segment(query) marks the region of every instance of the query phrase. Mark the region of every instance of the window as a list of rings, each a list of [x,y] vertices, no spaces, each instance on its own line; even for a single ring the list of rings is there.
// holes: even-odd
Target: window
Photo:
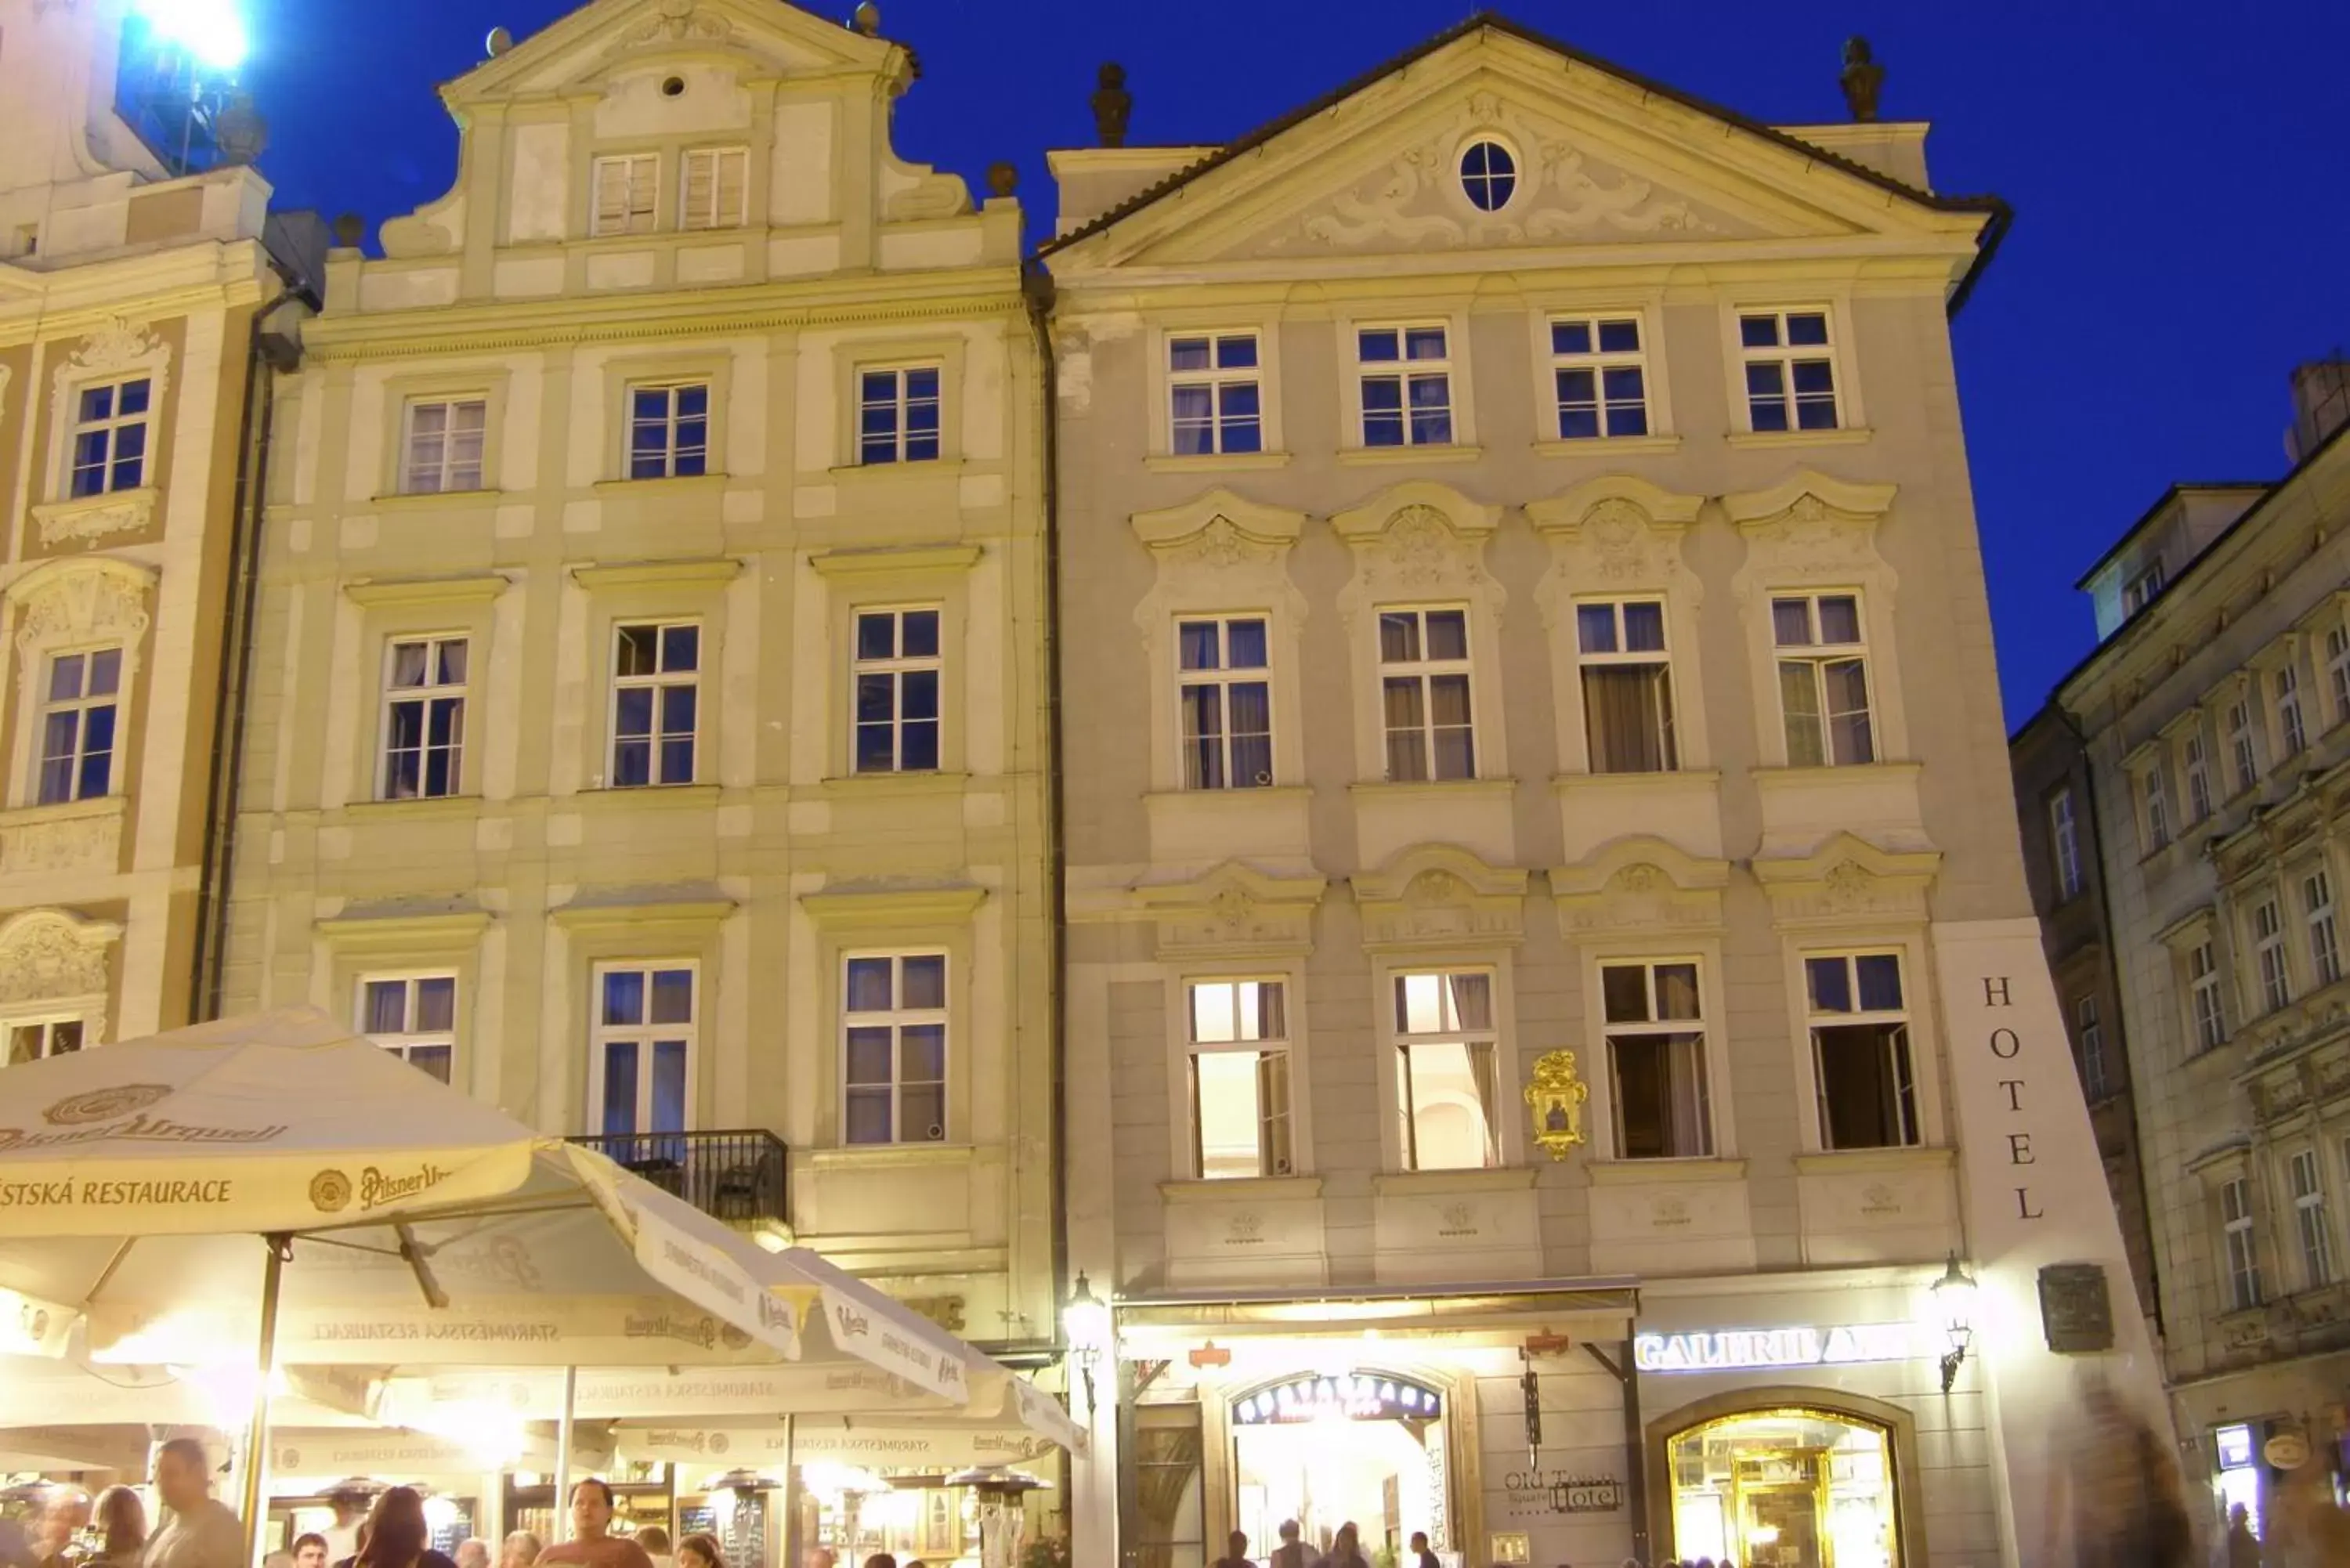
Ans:
[[[2291,984],[2281,915],[2276,898],[2272,896],[2259,902],[2252,910],[2254,941],[2264,1012],[2272,1012],[2288,1004],[2291,1000]]]
[[[1499,1165],[1497,1046],[1492,994],[1493,976],[1484,971],[1421,971],[1398,974],[1393,978],[1402,1158],[1406,1169],[1477,1168]]]
[[[1454,439],[1447,327],[1440,325],[1364,328],[1357,333],[1364,446],[1370,448],[1451,443]]]
[[[1169,376],[1171,452],[1179,455],[1256,452],[1263,450],[1262,399],[1258,337],[1253,333],[1170,337],[1167,342]]]
[[[1677,764],[1669,663],[1666,654],[1664,606],[1655,600],[1579,604],[1576,608],[1581,687],[1591,771],[1597,774],[1671,771]]]
[[[2292,1154],[2287,1164],[2306,1287],[2314,1289],[2331,1283],[2334,1276],[2332,1238],[2326,1216],[2323,1178],[2316,1151],[2303,1148]]]
[[[591,1070],[594,1123],[607,1138],[682,1133],[688,1127],[691,1075],[698,1016],[695,971],[688,964],[633,965],[601,967],[597,975],[598,997]]]
[[[2308,935],[2313,973],[2316,986],[2329,985],[2341,978],[2341,961],[2329,874],[2322,868],[2303,877],[2303,898]]]
[[[1741,313],[1740,334],[1751,429],[1758,432],[1836,429],[1841,424],[1828,314],[1823,309]]]
[[[1554,320],[1550,325],[1559,438],[1567,440],[1647,435],[1649,431],[1639,320],[1636,317]]]
[[[6,1064],[13,1066],[78,1052],[84,1044],[84,1022],[78,1017],[12,1023],[7,1028]]]
[[[2225,720],[2233,761],[2235,791],[2239,793],[2251,789],[2258,781],[2259,772],[2252,732],[2250,699],[2239,699],[2228,708]]]
[[[1807,957],[1804,961],[1808,1008],[1823,1146],[1835,1149],[1916,1146],[1922,1140],[1899,957],[1889,952]]]
[[[1177,628],[1184,784],[1189,789],[1264,787],[1273,784],[1267,622],[1260,617],[1231,617],[1180,621]]]
[[[469,641],[463,636],[396,640],[390,645],[381,798],[391,800],[446,797],[462,792]]]
[[[409,404],[400,489],[405,493],[431,493],[477,491],[483,488],[487,402],[480,398],[413,402]]]
[[[2165,585],[2164,568],[2158,559],[2139,574],[2126,583],[2123,595],[2124,618],[2134,616],[2158,595]]]
[[[1484,212],[1496,212],[1506,205],[1513,194],[1516,178],[1514,159],[1505,148],[1491,140],[1480,140],[1468,147],[1462,154],[1460,171],[1464,192],[1472,205]]]
[[[638,480],[698,476],[707,472],[710,389],[706,383],[637,387],[630,390],[629,478]]]
[[[699,626],[685,622],[622,624],[615,628],[615,687],[611,784],[616,787],[691,784],[695,777],[698,690]]]
[[[1467,779],[1475,776],[1465,609],[1383,609],[1378,615],[1388,778],[1396,782]]]
[[[745,222],[748,152],[743,148],[692,149],[684,153],[682,162],[681,228],[687,231],[739,228]]]
[[[1857,765],[1875,762],[1866,659],[1857,598],[1851,595],[1825,594],[1773,598],[1773,627],[1789,766]]]
[[[2262,1293],[2248,1179],[2239,1177],[2223,1183],[2220,1189],[2224,1253],[2227,1264],[2231,1310],[2246,1310],[2262,1304]]]
[[[1696,962],[1680,961],[1603,965],[1600,973],[1615,1120],[1615,1154],[1622,1159],[1708,1158],[1713,1153],[1704,1031]]]
[[[2168,807],[2162,768],[2158,761],[2143,774],[2141,784],[2144,802],[2146,836],[2148,854],[2160,849],[2171,842]]]
[[[2306,732],[2300,695],[2297,667],[2289,663],[2276,670],[2274,677],[2275,706],[2283,755],[2289,757],[2299,753],[2306,745]]]
[[[864,370],[860,379],[859,462],[865,465],[933,461],[941,456],[941,370],[935,366]]]
[[[1191,1175],[1203,1179],[1289,1175],[1293,1170],[1288,1044],[1283,981],[1249,980],[1193,982],[1187,987],[1193,1146]]]
[[[444,1084],[452,1082],[455,1037],[455,1002],[457,981],[452,974],[366,978],[360,981],[360,1031],[375,1043]]]
[[[947,959],[934,953],[899,956],[853,956],[846,960],[844,1140],[850,1145],[941,1142],[946,1138]]]
[[[940,767],[941,658],[940,649],[940,613],[936,608],[862,610],[856,616],[855,702],[855,770],[860,773],[934,771]]]
[[[2183,741],[2181,753],[2191,823],[2200,823],[2211,815],[2212,805],[2208,762],[2201,732],[2198,731],[2188,734]]]
[[[2070,787],[2059,790],[2050,800],[2051,834],[2059,902],[2069,900],[2082,893],[2085,882],[2077,830],[2074,795]]]
[[[151,378],[140,378],[79,389],[78,396],[73,437],[69,495],[78,498],[140,488],[145,481],[152,385]]]
[[[2109,1066],[2105,1049],[2098,1001],[2094,993],[2077,997],[2074,1009],[2084,1095],[2093,1103],[2106,1098],[2112,1092]]]
[[[113,648],[51,655],[43,707],[42,747],[36,792],[39,804],[49,805],[105,796],[110,792],[119,708],[121,649]]]
[[[658,189],[658,155],[649,154],[598,158],[593,164],[594,206],[590,229],[593,235],[644,234],[654,232]]]
[[[2339,723],[2350,719],[2350,631],[2337,626],[2327,632],[2325,641],[2327,676],[2333,701],[2333,722]]]
[[[2204,1050],[2215,1049],[2225,1042],[2226,1033],[2221,1000],[2221,982],[2217,965],[2214,942],[2207,938],[2189,951],[2190,1002],[2199,1048]]]

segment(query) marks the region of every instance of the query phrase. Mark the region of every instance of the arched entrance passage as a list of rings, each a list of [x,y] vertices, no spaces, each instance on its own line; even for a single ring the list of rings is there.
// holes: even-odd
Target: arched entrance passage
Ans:
[[[1367,1554],[1402,1543],[1411,1532],[1426,1530],[1438,1542],[1449,1538],[1451,1396],[1443,1381],[1366,1366],[1332,1374],[1303,1373],[1259,1384],[1232,1395],[1229,1403],[1236,1528],[1248,1533],[1259,1552],[1269,1553],[1280,1523],[1295,1519],[1307,1542],[1321,1544],[1346,1521],[1357,1524]]]
[[[1913,1536],[1923,1519],[1913,1426],[1906,1410],[1883,1402],[1825,1389],[1780,1386],[1740,1390],[1700,1400],[1647,1424],[1652,1539],[1659,1559],[1731,1561],[1745,1568],[1908,1568],[1924,1563],[1923,1544]]]

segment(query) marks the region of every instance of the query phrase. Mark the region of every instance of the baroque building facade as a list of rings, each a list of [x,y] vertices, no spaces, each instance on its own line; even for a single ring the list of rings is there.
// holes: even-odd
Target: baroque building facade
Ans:
[[[1066,866],[1070,1259],[1113,1310],[1087,1380],[1093,1446],[1075,1479],[1078,1561],[1178,1564],[1354,1523],[1368,1552],[1422,1532],[1466,1562],[1765,1559],[1774,1541],[1844,1562],[2069,1562],[2038,1534],[2083,1377],[2109,1375],[2144,1407],[2160,1403],[2022,875],[1947,324],[2005,222],[1998,202],[1933,194],[1917,123],[1768,128],[1492,17],[1478,17],[1226,147],[1128,148],[1114,82],[1100,149],[1055,152],[1060,233],[1042,252],[1055,291]],[[1970,1356],[1942,1312],[1963,1273],[1981,1285]]]

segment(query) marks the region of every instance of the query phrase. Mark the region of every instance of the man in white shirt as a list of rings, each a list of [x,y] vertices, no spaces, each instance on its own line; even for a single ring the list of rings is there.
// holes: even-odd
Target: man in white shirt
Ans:
[[[246,1554],[244,1531],[234,1513],[210,1495],[211,1466],[202,1444],[192,1438],[175,1438],[164,1444],[156,1461],[155,1488],[170,1520],[146,1544],[142,1568],[244,1568]]]

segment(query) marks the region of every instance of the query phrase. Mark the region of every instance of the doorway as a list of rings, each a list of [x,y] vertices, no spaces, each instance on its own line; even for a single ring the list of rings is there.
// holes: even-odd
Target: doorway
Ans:
[[[1449,1511],[1447,1427],[1442,1398],[1437,1392],[1409,1379],[1358,1371],[1333,1377],[1301,1377],[1265,1386],[1232,1402],[1234,1527],[1249,1535],[1253,1559],[1268,1560],[1284,1522],[1295,1521],[1302,1540],[1324,1552],[1343,1524],[1354,1523],[1367,1558],[1402,1545],[1413,1532],[1427,1531],[1433,1541],[1444,1542]]]
[[[1782,1408],[1727,1415],[1679,1431],[1666,1442],[1671,1492],[1672,1556],[1685,1560],[1732,1561],[1749,1568],[1903,1568],[1893,1445],[1889,1429],[1853,1415],[1803,1408]]]

